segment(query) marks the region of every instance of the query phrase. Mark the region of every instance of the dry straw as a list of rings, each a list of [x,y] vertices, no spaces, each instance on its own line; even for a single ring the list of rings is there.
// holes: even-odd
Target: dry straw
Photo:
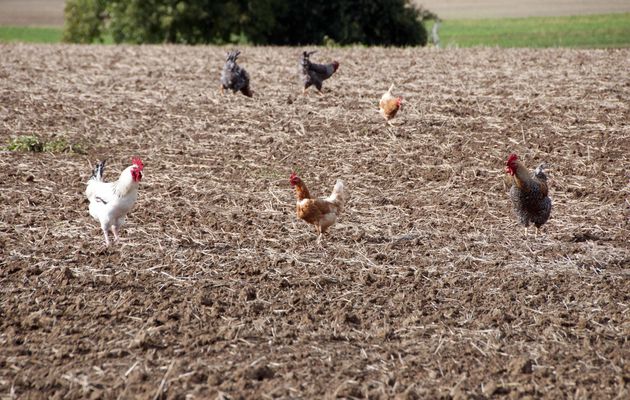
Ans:
[[[219,94],[219,76],[226,48],[170,46],[45,46],[0,44],[0,146],[19,135],[35,135],[44,139],[61,136],[86,146],[88,153],[0,153],[0,346],[0,392],[20,397],[39,394],[69,398],[103,394],[127,397],[174,397],[178,395],[267,398],[486,396],[511,393],[524,396],[624,397],[627,392],[629,222],[629,129],[628,50],[541,50],[319,49],[319,60],[340,59],[340,71],[325,83],[325,95],[299,96],[297,64],[301,48],[243,48],[240,63],[249,71],[255,98]],[[104,252],[99,228],[88,214],[83,188],[96,159],[108,158],[107,179],[114,179],[135,154],[144,158],[146,175],[119,246]],[[542,236],[524,235],[513,216],[502,182],[503,160],[513,151],[529,166],[550,162],[552,216]],[[288,175],[297,169],[313,194],[328,195],[337,177],[345,179],[351,197],[346,210],[318,248],[313,227],[296,219]],[[393,81],[407,103],[389,128],[378,115],[376,102]]]

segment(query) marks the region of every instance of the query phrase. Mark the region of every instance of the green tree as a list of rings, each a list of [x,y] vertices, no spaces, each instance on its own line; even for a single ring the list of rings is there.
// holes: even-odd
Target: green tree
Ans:
[[[412,5],[409,0],[341,0],[337,1],[313,0],[306,2],[299,0],[277,0],[285,6],[275,8],[280,11],[275,16],[277,25],[267,32],[266,36],[269,43],[291,45],[321,44],[326,36],[340,44],[364,43],[368,45],[425,45],[427,41],[427,32],[421,20],[422,15],[419,9]]]
[[[91,43],[102,37],[103,23],[103,15],[106,6],[107,0],[67,0],[64,10],[65,23],[64,26],[63,40],[67,42],[80,43]]]
[[[223,43],[229,41],[233,29],[237,24],[240,13],[239,6],[234,1],[224,0],[203,0],[189,1],[167,0],[127,0],[125,1],[109,1],[108,9],[110,20],[110,31],[115,42],[144,43],[186,43],[190,44],[209,43]]]
[[[250,42],[257,44],[272,44],[269,40],[269,33],[278,28],[279,22],[278,17],[285,14],[289,11],[288,2],[283,0],[261,0],[255,1],[241,0],[240,5],[241,15],[239,19],[239,32],[243,34]]]
[[[89,42],[103,34],[105,25],[115,42],[142,43],[209,43],[248,42],[256,44],[295,45],[321,44],[328,39],[340,44],[361,43],[371,45],[425,45],[427,40],[427,33],[421,20],[423,14],[407,0],[240,0],[69,0],[66,8],[67,40]],[[99,18],[106,9],[107,20],[106,24]]]

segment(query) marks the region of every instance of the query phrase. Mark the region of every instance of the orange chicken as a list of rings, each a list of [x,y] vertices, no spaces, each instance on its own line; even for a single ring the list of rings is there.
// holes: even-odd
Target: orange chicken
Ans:
[[[394,118],[397,113],[402,107],[403,100],[401,96],[395,97],[391,93],[394,87],[394,84],[392,84],[387,92],[383,94],[379,102],[379,107],[381,115],[388,121]]]
[[[293,172],[290,177],[290,185],[294,187],[297,201],[296,208],[297,217],[315,226],[316,230],[319,235],[318,240],[322,237],[320,236],[325,233],[327,229],[335,223],[339,215],[343,210],[346,199],[346,195],[344,183],[340,180],[337,181],[330,196],[325,198],[312,198],[304,182]]]

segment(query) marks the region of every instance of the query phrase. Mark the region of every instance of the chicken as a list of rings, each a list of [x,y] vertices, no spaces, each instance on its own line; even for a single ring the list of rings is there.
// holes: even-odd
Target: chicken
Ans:
[[[103,174],[105,166],[105,161],[98,162],[87,184],[85,194],[89,201],[89,214],[100,223],[105,239],[106,247],[110,244],[108,232],[111,228],[115,241],[119,240],[118,232],[120,227],[124,224],[125,217],[131,209],[136,201],[138,193],[138,187],[143,175],[143,170],[144,166],[142,162],[139,158],[132,158],[132,165],[126,168],[121,174],[118,180],[114,182],[103,182]]]
[[[221,76],[221,93],[224,94],[224,89],[231,89],[235,94],[238,90],[246,96],[252,97],[253,93],[250,88],[250,80],[249,75],[244,68],[243,68],[236,63],[237,59],[240,54],[240,51],[232,51],[227,53],[227,57],[223,69]]]
[[[304,51],[300,60],[300,75],[303,82],[303,93],[306,94],[306,90],[311,86],[314,85],[321,94],[323,81],[331,77],[336,72],[339,67],[339,63],[336,60],[329,64],[315,64],[310,61],[310,56],[317,51],[308,52]]]
[[[338,216],[343,210],[347,197],[344,184],[341,180],[337,180],[332,192],[330,196],[326,198],[312,198],[304,182],[293,172],[290,177],[290,185],[295,188],[297,202],[296,207],[297,217],[315,226],[316,230],[319,234],[318,241],[326,230],[336,222]]]
[[[548,196],[548,192],[547,177],[543,170],[545,164],[540,164],[531,174],[527,169],[519,160],[517,154],[511,154],[506,163],[505,171],[508,175],[508,182],[511,183],[510,196],[516,214],[521,224],[525,226],[527,233],[527,227],[531,224],[535,224],[537,234],[540,227],[547,222],[551,212],[552,204],[551,200]]]
[[[379,111],[386,121],[393,119],[397,113],[402,107],[403,100],[401,96],[395,97],[391,94],[395,84],[392,84],[387,92],[383,94],[379,102]]]

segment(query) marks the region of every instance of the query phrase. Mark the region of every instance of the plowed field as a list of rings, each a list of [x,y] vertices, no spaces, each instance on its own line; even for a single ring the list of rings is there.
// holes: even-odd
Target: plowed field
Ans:
[[[0,152],[0,397],[5,398],[407,398],[627,398],[630,390],[630,173],[630,50],[368,49],[320,49],[313,60],[340,60],[341,68],[324,86],[325,94],[302,96],[296,74],[299,48],[243,48],[240,63],[250,72],[254,97],[219,94],[219,77],[226,48],[170,46],[70,46],[0,45],[0,146],[15,136],[36,135],[46,142],[61,138],[84,147],[86,153]],[[136,154],[146,163],[138,200],[123,229],[121,242],[105,250],[98,223],[90,218],[83,192],[95,161],[107,157],[106,179],[114,180]],[[517,225],[502,179],[505,158],[515,151],[529,167],[548,162],[553,214],[540,236]],[[287,177],[296,169],[313,194],[328,195],[338,177],[345,181],[351,197],[342,216],[318,245],[313,227],[295,218],[295,199]],[[392,81],[407,103],[390,128],[378,113],[376,103]]]

